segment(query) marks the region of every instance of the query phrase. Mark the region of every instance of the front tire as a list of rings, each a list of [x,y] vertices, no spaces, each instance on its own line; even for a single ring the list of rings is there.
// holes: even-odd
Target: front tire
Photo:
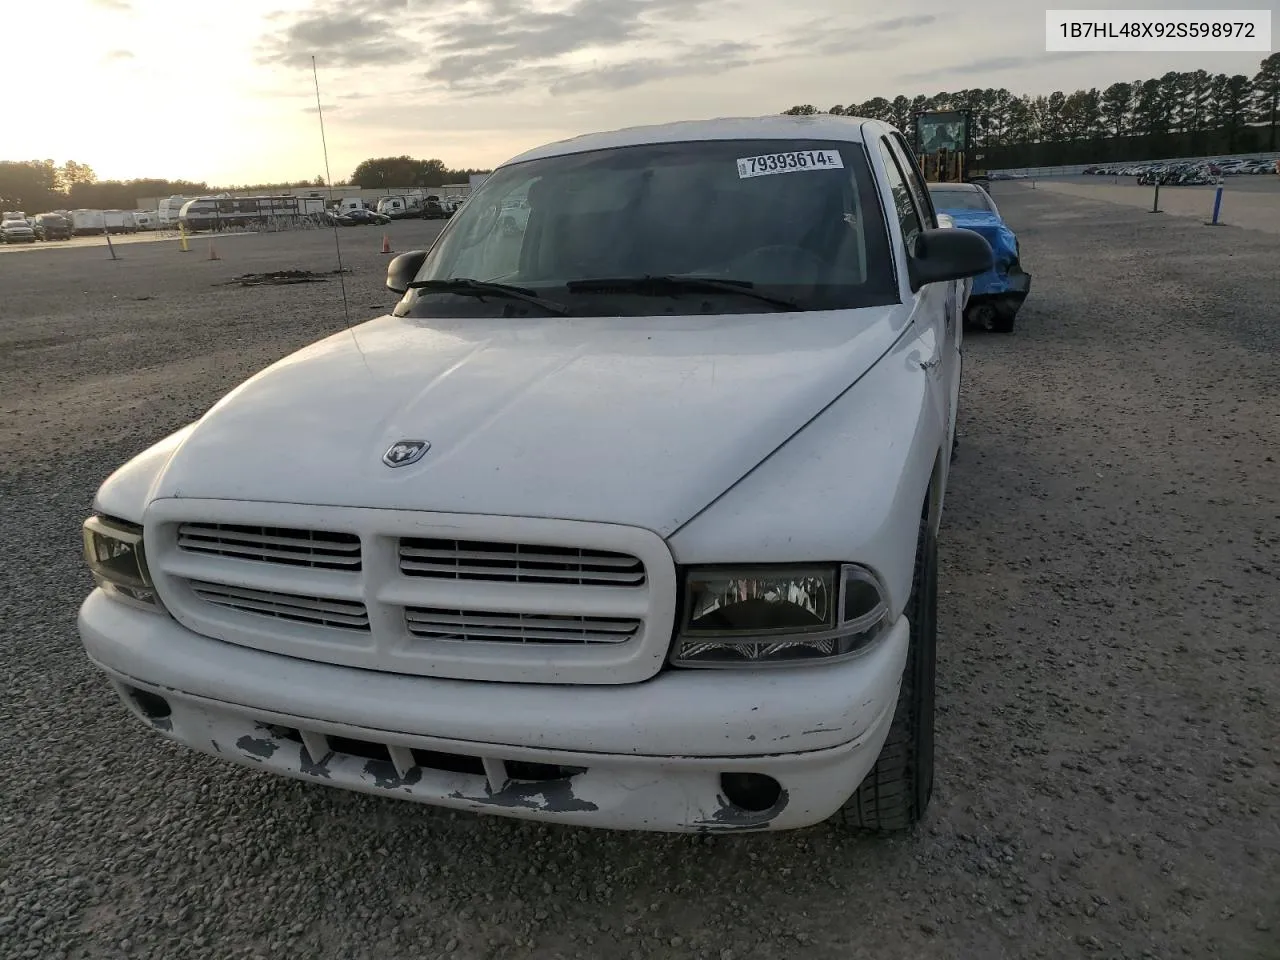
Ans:
[[[919,527],[912,590],[905,610],[910,624],[909,648],[899,695],[889,733],[873,768],[837,814],[846,826],[857,830],[885,833],[908,830],[922,819],[931,798],[934,778],[934,730],[936,658],[937,544],[926,512]]]
[[[997,333],[1011,333],[1014,328],[1016,317],[1016,310],[1002,309],[997,308],[992,314],[990,322],[991,330]]]

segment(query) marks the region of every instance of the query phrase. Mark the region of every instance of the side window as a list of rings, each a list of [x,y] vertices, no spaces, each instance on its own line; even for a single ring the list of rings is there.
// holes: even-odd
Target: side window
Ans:
[[[936,214],[928,188],[916,157],[900,133],[894,136],[891,142],[905,172],[908,178],[908,184],[929,228],[937,228]]]
[[[887,142],[882,138],[879,144],[894,203],[896,214],[899,220],[906,248],[910,252],[914,251],[916,238],[922,230],[921,221],[916,204],[897,161]]]

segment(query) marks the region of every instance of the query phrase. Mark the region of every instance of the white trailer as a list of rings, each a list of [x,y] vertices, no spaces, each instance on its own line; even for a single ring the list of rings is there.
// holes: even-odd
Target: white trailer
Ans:
[[[105,231],[105,216],[102,210],[78,209],[71,212],[72,226],[74,235],[100,234]]]
[[[379,199],[376,208],[376,212],[398,219],[421,211],[422,205],[422,198],[411,196],[387,196]]]
[[[173,229],[177,228],[181,210],[185,203],[194,198],[175,195],[170,197],[161,199],[158,204],[157,213],[157,220],[160,228]]]
[[[137,232],[136,220],[132,211],[118,210],[103,211],[106,232],[113,234],[132,233]]]

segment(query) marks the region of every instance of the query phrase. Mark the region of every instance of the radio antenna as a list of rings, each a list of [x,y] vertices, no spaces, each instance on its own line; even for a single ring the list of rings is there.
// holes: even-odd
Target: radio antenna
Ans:
[[[328,187],[329,205],[331,211],[334,203],[333,186],[329,163],[317,71],[315,55],[312,56],[313,77],[320,128],[325,169],[325,175]],[[332,223],[345,323],[350,330],[351,323],[348,299],[345,284],[345,272],[342,260],[338,224],[335,218]]]

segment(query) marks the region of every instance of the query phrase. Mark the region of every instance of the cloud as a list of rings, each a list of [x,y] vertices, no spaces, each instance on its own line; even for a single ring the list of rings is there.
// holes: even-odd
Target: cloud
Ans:
[[[804,51],[811,55],[829,56],[862,51],[883,50],[888,42],[887,35],[934,24],[940,18],[932,13],[897,17],[866,23],[851,23],[843,26],[829,18],[811,20],[787,32],[780,45],[784,49]]]
[[[571,69],[554,62],[588,50],[600,55],[659,37],[654,17],[666,22],[694,17],[712,0],[575,0],[569,6],[554,10],[529,10],[507,0],[487,0],[476,19],[442,23],[432,52],[442,54],[423,76],[451,89],[474,92],[486,89],[496,92],[519,85],[525,75],[537,74],[536,67],[557,67],[548,74],[552,83],[567,81]],[[579,71],[583,76],[614,77],[618,83],[628,68],[622,64],[602,70]]]
[[[512,0],[440,0],[428,10],[404,0],[351,0],[339,6],[328,0],[285,18],[273,14],[278,27],[259,44],[259,61],[297,68],[309,65],[312,54],[327,66],[343,68],[395,65],[419,60],[426,65],[419,78],[460,97],[492,96],[527,87],[557,93],[621,89],[660,78],[708,72],[704,63],[681,64],[680,58],[707,56],[727,70],[741,63],[747,50],[731,44],[690,44],[670,39],[670,27],[697,19],[704,10],[732,0],[570,0],[569,4],[551,8]],[[664,56],[643,49],[645,45],[664,47]]]
[[[1086,57],[1090,52],[1072,51],[1070,52],[1044,52],[1033,55],[988,57],[950,66],[940,65],[928,71],[904,74],[901,79],[909,82],[929,80],[938,80],[943,83],[946,77],[996,73]]]
[[[913,27],[927,26],[933,23],[939,18],[935,15],[929,14],[898,17],[875,22],[863,28],[865,32],[874,33],[885,33]]]
[[[133,12],[133,8],[132,3],[127,0],[91,0],[92,5],[104,10],[112,12],[125,13],[129,13]]]
[[[635,59],[588,70],[566,70],[550,82],[549,89],[552,94],[568,94],[596,90],[615,91],[643,85],[654,81],[683,77],[714,74],[743,67],[759,61],[753,55],[757,49],[753,45],[737,42],[696,46],[675,57],[663,59],[655,58]]]
[[[276,34],[263,38],[258,47],[258,60],[293,67],[310,66],[312,56],[327,66],[340,67],[401,63],[421,54],[421,47],[409,40],[399,18],[391,19],[388,14],[407,7],[406,0],[352,0],[333,10],[315,7],[299,15]],[[269,18],[279,22],[283,17],[278,12]]]

